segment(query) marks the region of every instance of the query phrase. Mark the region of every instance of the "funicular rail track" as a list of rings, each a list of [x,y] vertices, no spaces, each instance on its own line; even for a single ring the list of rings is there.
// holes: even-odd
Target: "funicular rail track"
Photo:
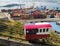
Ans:
[[[54,46],[56,45],[44,44],[40,42],[31,42],[33,43],[26,42],[22,41],[24,42],[19,42],[11,40],[1,39],[0,37],[0,44],[11,46],[15,46],[13,45],[18,46]],[[7,43],[8,41],[8,45]],[[4,43],[1,43],[2,42]]]
[[[30,46],[57,46],[55,45],[54,45],[46,43],[38,42],[34,41],[29,43],[33,44]]]

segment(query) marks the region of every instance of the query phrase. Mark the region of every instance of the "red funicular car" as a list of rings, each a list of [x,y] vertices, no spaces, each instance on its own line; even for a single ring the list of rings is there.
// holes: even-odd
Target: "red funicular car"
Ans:
[[[41,23],[31,23],[25,24],[24,29],[24,33],[26,40],[30,40],[41,39],[50,37],[51,27],[52,27],[49,23],[45,22]]]

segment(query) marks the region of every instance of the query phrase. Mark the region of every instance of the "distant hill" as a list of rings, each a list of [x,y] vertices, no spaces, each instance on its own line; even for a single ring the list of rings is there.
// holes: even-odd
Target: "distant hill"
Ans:
[[[12,7],[17,6],[26,5],[24,4],[8,4],[4,6],[0,6],[1,7]]]

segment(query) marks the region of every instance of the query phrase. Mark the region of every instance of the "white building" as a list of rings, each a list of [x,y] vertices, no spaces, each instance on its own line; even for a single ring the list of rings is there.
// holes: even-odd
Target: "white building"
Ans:
[[[11,20],[10,19],[10,14],[9,14],[6,12],[0,12],[0,18],[7,19]]]

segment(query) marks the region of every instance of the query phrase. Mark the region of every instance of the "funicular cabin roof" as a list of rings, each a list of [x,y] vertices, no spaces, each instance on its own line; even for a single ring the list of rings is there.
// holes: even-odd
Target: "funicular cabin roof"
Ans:
[[[42,28],[51,28],[52,27],[50,23],[28,23],[30,24],[26,24],[24,28],[27,29],[31,29]]]

